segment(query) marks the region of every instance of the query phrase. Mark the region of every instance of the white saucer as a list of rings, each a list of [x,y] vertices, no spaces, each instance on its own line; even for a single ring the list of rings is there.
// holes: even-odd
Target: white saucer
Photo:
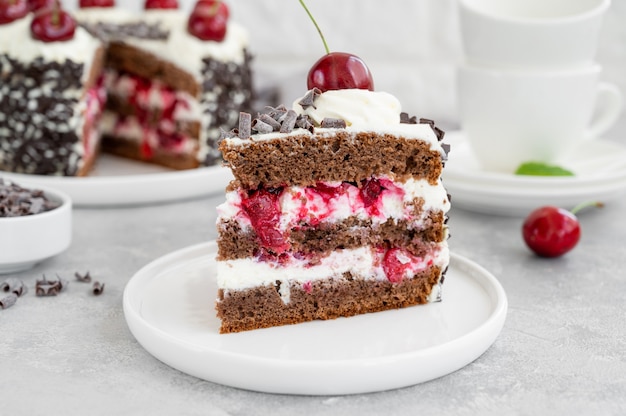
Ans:
[[[516,175],[511,173],[492,172],[482,169],[474,157],[462,132],[446,132],[445,141],[451,145],[451,151],[443,175],[444,185],[452,197],[452,206],[474,211],[493,214],[517,216],[524,216],[537,207],[544,205],[555,205],[565,208],[571,208],[582,202],[595,200],[606,203],[621,196],[626,189],[626,147],[614,142],[599,139],[587,141],[573,151],[567,156],[555,163],[574,172],[576,176],[564,177],[547,177]]]
[[[206,167],[181,171],[176,171],[158,166],[117,157],[103,153],[99,158],[93,171],[86,177],[67,177],[17,174],[0,171],[0,176],[9,178],[22,186],[49,187],[61,190],[70,196],[75,206],[84,207],[135,205],[176,201],[223,192],[232,177],[231,171],[227,168],[220,166]]]
[[[134,275],[125,288],[123,302],[125,317],[130,330],[142,346],[155,357],[178,370],[205,380],[244,389],[273,393],[319,395],[354,394],[399,388],[427,381],[448,374],[469,364],[489,348],[502,329],[507,311],[507,299],[504,291],[495,277],[477,264],[454,254],[443,287],[443,302],[328,321],[322,321],[222,335],[218,333],[220,323],[215,315],[214,302],[217,292],[215,277],[215,241],[186,248],[162,257],[147,265]]]

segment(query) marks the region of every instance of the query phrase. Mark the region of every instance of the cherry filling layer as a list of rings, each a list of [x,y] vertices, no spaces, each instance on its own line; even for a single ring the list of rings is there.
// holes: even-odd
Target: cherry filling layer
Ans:
[[[131,115],[119,116],[111,133],[117,136],[129,137],[139,139],[142,158],[151,159],[157,149],[178,153],[188,150],[191,137],[179,128],[187,122],[199,122],[200,116],[196,100],[187,93],[175,90],[157,81],[153,81],[136,75],[123,72],[107,71],[105,84],[109,95],[120,101]]]
[[[319,182],[315,186],[295,188],[282,187],[239,192],[240,201],[235,205],[240,222],[248,223],[257,236],[260,249],[256,252],[256,261],[273,264],[273,267],[292,267],[297,264],[301,267],[317,267],[321,260],[310,254],[291,252],[289,236],[291,231],[300,227],[316,226],[323,222],[331,222],[354,216],[364,219],[378,219],[381,223],[391,216],[400,216],[404,219],[409,219],[412,214],[412,210],[406,207],[404,189],[385,177],[367,179],[358,184],[349,182],[331,183]],[[438,247],[434,243],[432,252],[424,258],[415,256],[401,248],[395,247],[391,248],[379,247],[373,248],[372,258],[373,266],[391,282],[397,282],[432,265]]]

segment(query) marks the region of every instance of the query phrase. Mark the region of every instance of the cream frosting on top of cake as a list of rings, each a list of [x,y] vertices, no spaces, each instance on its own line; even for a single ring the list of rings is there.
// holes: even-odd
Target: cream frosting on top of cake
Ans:
[[[31,35],[30,25],[33,17],[32,13],[27,16],[7,24],[0,25],[0,54],[5,53],[12,58],[24,63],[29,63],[38,57],[42,57],[46,61],[55,61],[61,63],[67,60],[84,64],[83,81],[88,77],[91,64],[95,53],[101,46],[101,42],[90,35],[87,31],[80,27],[76,27],[74,36],[71,40],[59,42],[44,42],[34,39]]]
[[[346,131],[354,133],[363,132],[368,132],[393,135],[410,139],[419,139],[429,143],[432,149],[435,149],[444,154],[441,144],[431,125],[427,123],[410,124],[401,122],[400,118],[401,110],[400,102],[392,95],[388,93],[358,89],[329,90],[317,96],[313,105],[305,109],[299,103],[303,98],[296,99],[292,109],[298,114],[308,115],[318,126],[324,118],[343,119],[346,123]],[[296,128],[287,134],[276,132],[261,134],[255,134],[247,139],[233,137],[225,139],[232,145],[241,145],[250,143],[250,140],[269,140],[281,138],[287,139],[291,136],[311,134],[307,129]],[[334,135],[337,129],[315,127],[315,134],[322,135]]]

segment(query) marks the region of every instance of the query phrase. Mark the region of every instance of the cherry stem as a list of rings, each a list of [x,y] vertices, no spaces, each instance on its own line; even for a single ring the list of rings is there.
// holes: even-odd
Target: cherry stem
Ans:
[[[306,12],[316,28],[321,38],[324,45],[325,51],[326,49],[326,54],[330,54],[330,51],[324,36],[321,30],[316,21],[305,4],[303,0],[299,0],[300,3]]]
[[[583,209],[588,207],[593,206],[600,208],[601,208],[605,205],[601,202],[597,201],[586,201],[579,204],[573,208],[570,212],[575,215],[578,212]]]

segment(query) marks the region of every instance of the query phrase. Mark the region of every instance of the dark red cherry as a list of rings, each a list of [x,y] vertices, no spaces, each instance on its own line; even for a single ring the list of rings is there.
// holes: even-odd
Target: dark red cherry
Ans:
[[[79,4],[80,8],[102,7],[115,7],[115,0],[80,0]]]
[[[223,1],[213,0],[199,0],[196,4],[192,12],[189,17],[188,24],[188,29],[189,33],[202,40],[207,40],[221,42],[224,38],[226,34],[229,15],[229,10],[227,6]]]
[[[0,0],[0,24],[5,24],[10,23],[23,17],[27,15],[30,10],[28,4],[26,0]]]
[[[249,218],[252,226],[256,233],[263,247],[271,250],[275,253],[279,254],[285,251],[289,248],[288,244],[283,235],[278,228],[281,214],[279,199],[282,190],[278,189],[267,190],[261,189],[250,194],[242,202],[242,208]]]
[[[403,280],[406,272],[411,264],[411,259],[410,254],[398,248],[391,248],[384,254],[382,266],[388,280],[393,283],[397,283]]]
[[[146,0],[144,9],[177,9],[179,8],[178,1],[176,0]]]
[[[41,9],[35,15],[31,23],[31,33],[34,38],[41,41],[46,42],[66,41],[73,38],[76,27],[76,23],[72,16],[63,10],[57,4],[51,8]]]
[[[374,90],[374,82],[370,70],[361,58],[351,54],[339,52],[332,52],[325,55],[317,61],[309,71],[307,79],[307,85],[308,89],[318,88],[323,92],[330,90],[351,89],[357,89]]]
[[[574,214],[564,209],[553,206],[545,206],[532,211],[524,222],[522,227],[523,237],[525,242],[530,249],[538,255],[544,257],[558,257],[572,250],[577,244],[580,238],[581,232],[579,221]]]

